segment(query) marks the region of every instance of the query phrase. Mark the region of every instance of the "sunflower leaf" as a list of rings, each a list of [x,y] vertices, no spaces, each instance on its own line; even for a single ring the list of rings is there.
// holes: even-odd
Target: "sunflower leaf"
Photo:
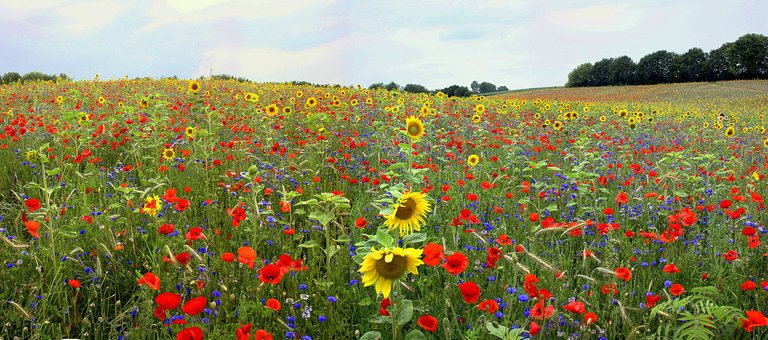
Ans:
[[[414,244],[424,242],[426,239],[426,234],[422,233],[413,233],[407,235],[403,237],[403,240],[404,244]]]
[[[383,229],[379,229],[377,232],[376,237],[378,243],[385,247],[389,248],[393,248],[394,246],[394,239],[387,231]]]
[[[411,300],[405,299],[400,303],[399,303],[397,307],[396,318],[396,323],[398,326],[402,326],[408,323],[412,319],[413,315],[413,304]]]

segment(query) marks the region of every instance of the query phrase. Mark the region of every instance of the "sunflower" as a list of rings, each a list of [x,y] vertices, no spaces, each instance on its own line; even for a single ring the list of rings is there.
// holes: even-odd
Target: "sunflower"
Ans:
[[[409,116],[406,120],[406,131],[409,136],[414,140],[418,139],[424,135],[424,125],[420,118],[413,116]]]
[[[764,147],[768,148],[768,138],[766,138],[765,140],[764,138],[763,145]]]
[[[605,115],[601,115],[599,119],[601,123],[602,122],[605,122],[606,120],[607,119]]]
[[[407,248],[402,248],[398,247],[391,250],[387,248],[379,250],[372,248],[370,253],[365,256],[358,272],[363,273],[363,284],[367,287],[375,284],[376,293],[382,293],[383,297],[387,299],[390,294],[394,281],[401,278],[405,274],[406,270],[414,275],[418,274],[417,267],[424,262],[418,258],[422,255],[423,249]]]
[[[562,123],[559,121],[555,121],[553,124],[553,128],[556,130],[560,130],[562,127]]]
[[[271,117],[275,116],[279,112],[279,108],[274,104],[268,105],[265,109],[266,114]]]
[[[481,114],[485,112],[486,108],[483,104],[477,104],[474,109],[475,112],[479,114]]]
[[[734,130],[733,126],[730,126],[726,129],[725,134],[728,137],[733,137],[735,134],[735,128]]]
[[[25,157],[28,161],[33,162],[34,162],[39,159],[39,155],[40,156],[37,151],[33,149],[34,150],[30,150],[25,153]]]
[[[353,99],[350,101],[350,105],[355,106],[359,104],[357,103],[359,103],[357,99]]]
[[[187,138],[194,138],[196,134],[196,129],[193,127],[189,126],[185,128],[185,134]]]
[[[404,193],[395,204],[395,207],[389,215],[385,217],[385,225],[390,230],[395,229],[399,229],[400,236],[407,235],[414,231],[419,233],[421,224],[425,224],[425,217],[427,212],[431,211],[425,195],[420,192],[409,192]]]
[[[480,161],[480,157],[478,155],[474,154],[473,154],[469,156],[467,160],[468,165],[472,166],[472,167],[476,166],[479,162]]]
[[[317,105],[317,101],[315,97],[308,97],[306,101],[306,105],[309,107],[313,107]]]
[[[282,111],[283,111],[284,114],[291,114],[292,112],[292,108],[288,106],[287,106],[285,107],[284,107]]]
[[[195,80],[192,80],[188,85],[188,89],[189,91],[194,93],[198,93],[200,89],[200,83]]]
[[[619,114],[619,116],[623,118],[627,116],[628,114],[627,110],[623,109],[621,110],[620,110],[618,114]]]
[[[175,153],[173,149],[171,148],[165,148],[167,149],[163,149],[162,154],[163,158],[167,160],[173,160],[175,156]]]

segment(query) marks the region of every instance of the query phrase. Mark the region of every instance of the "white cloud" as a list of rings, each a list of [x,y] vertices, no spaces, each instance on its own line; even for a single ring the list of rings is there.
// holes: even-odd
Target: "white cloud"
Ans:
[[[597,5],[571,10],[562,10],[553,12],[548,18],[551,23],[575,30],[595,32],[610,32],[623,31],[634,27],[639,21],[644,11],[632,8],[629,4],[613,4],[611,5]]]
[[[67,19],[66,28],[74,32],[83,32],[96,30],[110,23],[119,15],[123,13],[129,7],[124,3],[111,0],[99,0],[95,1],[74,4],[62,7],[57,12]]]

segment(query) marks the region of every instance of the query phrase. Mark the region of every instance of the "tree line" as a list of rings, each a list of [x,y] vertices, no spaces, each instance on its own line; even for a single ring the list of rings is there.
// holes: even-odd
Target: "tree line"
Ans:
[[[501,91],[508,91],[509,89],[505,86],[496,87],[494,84],[487,82],[478,83],[477,81],[473,81],[469,87],[457,85],[452,85],[445,88],[439,89],[432,91],[426,88],[425,86],[417,84],[407,84],[402,87],[395,82],[391,82],[387,84],[381,83],[376,83],[372,84],[367,88],[372,89],[400,90],[412,93],[433,93],[442,92],[448,96],[463,97],[467,97],[478,94],[484,94]]]
[[[667,83],[714,81],[744,79],[768,79],[768,37],[760,34],[746,34],[733,42],[729,42],[707,53],[700,48],[695,47],[682,54],[662,50],[646,55],[636,63],[629,57],[605,58],[594,63],[587,63],[579,65],[569,73],[566,87],[622,85],[639,85]]]
[[[70,79],[68,75],[64,73],[60,73],[59,75],[51,74],[47,74],[40,72],[36,71],[32,71],[22,75],[16,72],[8,72],[0,76],[0,84],[10,84],[18,82],[48,81],[56,81],[59,79],[64,80],[68,80]]]

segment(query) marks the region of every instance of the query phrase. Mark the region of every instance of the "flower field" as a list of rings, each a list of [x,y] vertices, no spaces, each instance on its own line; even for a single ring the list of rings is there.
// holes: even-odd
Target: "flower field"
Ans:
[[[527,97],[522,93],[466,98],[347,87],[320,87],[205,80],[183,81],[165,79],[19,83],[0,87],[0,299],[0,338],[177,339],[303,339],[744,338],[768,336],[768,252],[765,243],[768,137],[764,128],[768,102],[762,91],[740,91],[723,82],[723,94],[687,95],[682,84],[672,99],[642,97],[659,85],[613,96],[583,88],[566,96]]]

